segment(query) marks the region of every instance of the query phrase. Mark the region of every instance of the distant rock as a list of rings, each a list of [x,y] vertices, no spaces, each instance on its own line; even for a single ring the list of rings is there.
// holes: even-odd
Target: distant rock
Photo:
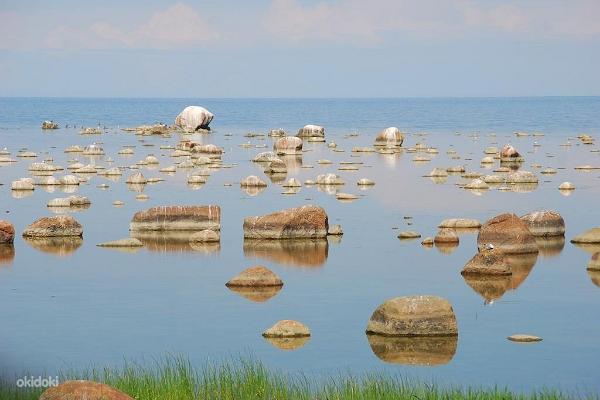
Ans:
[[[278,129],[271,129],[269,132],[268,136],[273,137],[282,137],[287,136],[285,130],[281,128],[276,128]]]
[[[570,182],[564,182],[559,185],[559,190],[564,191],[568,191],[575,190],[575,185]]]
[[[530,213],[523,216],[521,218],[527,225],[531,233],[535,236],[563,236],[565,233],[565,221],[559,213],[554,211],[543,210]]]
[[[537,336],[526,334],[515,334],[508,337],[506,338],[510,341],[519,342],[539,342],[543,340],[542,338]]]
[[[26,228],[23,233],[23,237],[64,237],[77,236],[81,237],[83,234],[83,230],[82,225],[73,218],[72,216],[60,215],[59,216],[45,217],[39,219],[35,221]]]
[[[286,174],[287,172],[287,167],[284,161],[280,159],[276,159],[269,163],[265,169],[265,174]]]
[[[136,172],[128,177],[126,181],[127,184],[139,184],[141,185],[146,184],[149,182],[147,180],[141,172]]]
[[[516,172],[509,173],[506,178],[506,182],[510,184],[535,183],[538,183],[539,180],[537,176],[531,172],[527,171],[514,171]]]
[[[398,238],[401,239],[413,239],[420,238],[421,236],[421,234],[417,232],[411,231],[403,231],[399,233]]]
[[[0,244],[8,244],[13,243],[15,234],[14,226],[8,221],[4,220],[0,220]]]
[[[356,195],[348,193],[338,192],[336,195],[336,199],[339,200],[343,200],[348,201],[353,200],[357,200],[359,197]]]
[[[309,328],[300,322],[292,320],[281,320],[263,332],[262,336],[267,338],[292,337],[306,337],[310,336],[310,332]]]
[[[502,149],[500,153],[500,157],[503,158],[516,158],[520,157],[520,155],[516,148],[509,144],[506,144]]]
[[[302,148],[303,142],[299,137],[295,137],[291,136],[292,137],[282,137],[276,140],[273,147],[274,151],[279,155],[293,155],[302,154]]]
[[[194,132],[200,130],[210,130],[209,125],[215,116],[211,112],[204,108],[199,106],[188,106],[175,118],[175,126],[176,126],[187,132]]]
[[[496,216],[484,223],[479,232],[477,243],[479,250],[485,249],[490,245],[505,252],[518,254],[529,253],[538,253],[539,250],[535,238],[528,228],[527,224],[514,214],[507,213]]]
[[[386,301],[374,311],[367,326],[366,333],[387,336],[455,336],[459,334],[455,315],[451,305],[447,300],[434,296],[419,295],[419,296],[397,297]]]
[[[397,127],[389,127],[379,132],[377,136],[376,136],[374,145],[377,147],[398,147],[402,146],[404,140],[404,136]]]
[[[346,183],[337,175],[332,173],[328,173],[326,174],[322,174],[318,175],[316,181],[317,185],[343,185]]]
[[[220,231],[220,206],[208,205],[206,206],[168,206],[154,207],[147,210],[135,213],[130,224],[130,231],[200,231],[208,229],[215,231]]]
[[[362,178],[358,180],[357,185],[362,186],[371,186],[375,185],[375,182],[373,180],[366,178]]]
[[[46,120],[42,122],[41,129],[58,129],[59,127],[59,126],[56,122]]]
[[[304,137],[317,137],[324,138],[325,134],[325,130],[324,127],[316,125],[306,125],[298,131],[297,137],[303,138]]]
[[[245,218],[243,226],[244,238],[251,239],[282,239],[305,238],[326,238],[329,226],[327,214],[323,208],[310,205],[300,207],[288,209],[266,215]]]
[[[123,238],[125,239],[121,239],[97,244],[98,247],[121,247],[128,248],[139,247],[143,247],[143,243],[138,239],[134,238]]]
[[[328,235],[333,236],[339,236],[343,235],[343,231],[341,225],[337,224],[330,226],[328,231]]]
[[[256,155],[252,161],[261,163],[262,162],[268,163],[276,160],[280,160],[276,153],[272,151],[267,151],[269,152],[262,152]]]
[[[440,228],[450,228],[461,229],[476,228],[480,228],[481,224],[479,220],[475,219],[457,218],[452,218],[450,219],[446,219],[441,222],[438,226]]]
[[[240,183],[241,188],[242,187],[266,187],[267,183],[262,180],[257,176],[253,175],[250,175],[242,180]]]

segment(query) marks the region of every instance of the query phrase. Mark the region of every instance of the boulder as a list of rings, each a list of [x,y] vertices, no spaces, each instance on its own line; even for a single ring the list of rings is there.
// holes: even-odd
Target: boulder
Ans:
[[[254,175],[250,175],[242,180],[240,183],[241,188],[242,187],[266,187],[267,183],[262,180],[258,177]]]
[[[126,181],[127,184],[131,184],[142,185],[147,183],[148,181],[147,180],[141,172],[136,172],[128,177]]]
[[[41,218],[35,221],[25,229],[22,235],[25,237],[69,237],[76,236],[81,237],[83,234],[83,230],[82,225],[73,218],[74,217],[63,215],[57,215],[59,216],[45,217]]]
[[[479,179],[475,179],[470,182],[464,186],[465,189],[474,190],[485,190],[489,189],[489,185],[483,180]]]
[[[0,244],[8,244],[13,243],[14,239],[15,232],[14,227],[9,221],[1,220],[0,221]]]
[[[404,140],[404,136],[397,127],[388,127],[383,130],[377,134],[374,145],[378,147],[398,147],[402,146]]]
[[[263,266],[254,266],[246,269],[226,283],[226,287],[254,287],[283,286],[283,282],[274,272]]]
[[[455,336],[459,334],[455,315],[451,305],[447,300],[436,296],[418,295],[420,296],[397,297],[386,301],[374,311],[367,326],[366,333],[387,336]]]
[[[35,189],[33,182],[33,181],[27,178],[23,178],[18,180],[11,183],[11,190],[16,191],[31,191]]]
[[[56,386],[46,389],[41,395],[39,400],[134,400],[134,398],[120,391],[105,384],[83,380],[73,380],[63,382]]]
[[[59,127],[59,126],[56,122],[46,120],[42,122],[41,129],[58,129]]]
[[[505,259],[504,253],[499,250],[493,249],[484,249],[475,255],[465,266],[461,272],[461,275],[466,276],[508,276],[513,274],[510,266]]]
[[[571,240],[571,243],[594,244],[600,243],[600,227],[596,227],[589,230],[577,236]]]
[[[440,228],[468,229],[473,228],[480,228],[481,224],[479,220],[475,219],[457,218],[453,218],[449,219],[445,219],[437,226]]]
[[[456,232],[453,228],[441,228],[437,234],[434,238],[434,242],[435,244],[444,243],[451,243],[455,244],[459,243],[459,238]]]
[[[267,151],[269,152],[262,152],[256,155],[252,161],[255,162],[271,162],[279,159],[276,153],[272,151]]]
[[[506,213],[497,216],[484,223],[479,232],[477,240],[478,249],[482,250],[491,245],[496,248],[505,252],[518,254],[531,253],[538,253],[538,247],[535,238],[528,228],[527,224],[514,214]]]
[[[343,231],[341,225],[337,224],[330,226],[328,231],[328,235],[335,236],[341,236],[343,235]]]
[[[570,182],[564,182],[559,185],[559,190],[564,191],[568,191],[575,190],[575,185]]]
[[[366,178],[362,178],[357,181],[357,185],[362,186],[371,186],[375,185],[375,182],[373,180]]]
[[[324,138],[325,134],[325,130],[324,127],[316,125],[305,125],[304,127],[299,130],[297,136],[302,138],[303,137],[317,137]]]
[[[509,144],[506,144],[502,149],[500,153],[500,157],[503,158],[516,158],[520,157],[520,155],[516,148]]]
[[[130,231],[200,231],[208,229],[215,231],[220,231],[220,206],[208,205],[206,206],[166,206],[154,207],[147,210],[135,213],[130,224]]]
[[[310,336],[310,332],[309,328],[300,322],[292,320],[281,320],[274,324],[274,325],[263,332],[262,336],[267,338],[280,337],[306,337]]]
[[[421,234],[417,232],[411,231],[403,231],[398,234],[400,235],[396,236],[400,239],[413,239],[420,238],[421,236]]]
[[[286,136],[286,132],[285,131],[283,128],[278,128],[274,129],[271,129],[268,134],[268,136],[273,137],[282,137]]]
[[[279,155],[294,155],[302,153],[302,146],[303,142],[299,137],[295,137],[291,136],[292,137],[282,137],[276,140],[273,147],[274,151]]]
[[[188,106],[175,118],[175,125],[187,132],[193,132],[201,129],[208,130],[210,123],[214,117],[214,114],[202,107],[196,106]]]
[[[559,213],[554,211],[543,210],[530,213],[523,216],[521,218],[527,225],[531,233],[535,236],[563,236],[565,232],[565,221]]]
[[[243,228],[244,232],[244,238],[263,239],[282,239],[305,238],[326,238],[329,226],[327,214],[323,208],[311,205],[301,207],[288,209],[262,216],[247,217],[244,220]]]
[[[97,244],[98,247],[119,247],[124,248],[143,247],[143,243],[138,239],[134,238],[123,238],[125,239],[121,239]]]
[[[527,343],[528,342],[538,342],[543,340],[542,338],[537,336],[526,334],[515,334],[508,337],[506,338],[510,341]]]
[[[278,159],[269,163],[267,167],[265,169],[265,174],[286,174],[287,172],[287,166],[282,160]]]

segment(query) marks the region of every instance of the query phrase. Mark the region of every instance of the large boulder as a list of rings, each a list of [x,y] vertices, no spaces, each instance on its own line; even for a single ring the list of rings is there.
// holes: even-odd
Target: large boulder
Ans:
[[[215,231],[220,231],[220,207],[213,205],[208,205],[204,206],[164,206],[154,207],[147,210],[138,212],[134,215],[130,224],[130,231],[200,231],[208,229]]]
[[[214,117],[214,114],[202,107],[198,106],[188,106],[175,118],[175,125],[187,132],[193,132],[202,129],[208,130],[210,123]]]
[[[397,127],[389,127],[379,132],[375,139],[375,146],[380,147],[384,146],[385,147],[399,147],[403,144],[404,136]]]
[[[461,275],[466,276],[477,276],[481,275],[490,276],[504,276],[513,275],[510,266],[506,261],[504,255],[501,251],[493,249],[483,250],[476,254],[465,266],[461,272]]]
[[[14,239],[15,232],[14,227],[10,222],[4,220],[0,220],[0,244],[8,244],[13,243]]]
[[[523,254],[524,253],[538,253],[539,250],[535,238],[528,228],[527,224],[514,214],[507,213],[496,216],[484,223],[479,232],[477,240],[477,244],[480,251],[492,246],[507,253]]]
[[[316,125],[305,125],[304,127],[299,130],[297,136],[300,137],[315,137],[324,138],[325,134],[325,130],[324,127]]]
[[[25,237],[81,237],[83,234],[83,230],[82,225],[71,216],[63,215],[57,215],[59,216],[45,217],[41,218],[35,221],[31,224],[27,226],[22,235]]]
[[[595,244],[600,243],[600,227],[596,227],[589,230],[577,236],[571,240],[572,243],[591,244]]]
[[[283,239],[306,238],[326,238],[329,226],[327,214],[323,208],[316,206],[309,205],[300,207],[288,209],[262,216],[246,217],[243,226],[244,234],[244,238],[253,239]]]
[[[378,307],[373,313],[370,319],[366,330],[366,334],[375,334],[385,336],[454,336],[459,334],[455,315],[451,305],[447,300],[434,296],[420,295],[416,296],[399,297],[388,300]]]
[[[302,153],[302,147],[303,141],[298,137],[289,136],[291,137],[282,137],[276,140],[273,147],[274,151],[279,155],[294,155]]]
[[[226,283],[226,286],[231,287],[255,287],[278,286],[283,286],[283,282],[274,272],[263,266],[254,266],[246,269]]]
[[[38,400],[134,400],[134,398],[108,385],[91,381],[81,380],[73,380],[63,382],[58,385],[45,390]]]
[[[523,216],[521,218],[527,225],[531,233],[535,236],[563,236],[565,232],[565,221],[559,213],[554,211],[543,210],[530,213]]]

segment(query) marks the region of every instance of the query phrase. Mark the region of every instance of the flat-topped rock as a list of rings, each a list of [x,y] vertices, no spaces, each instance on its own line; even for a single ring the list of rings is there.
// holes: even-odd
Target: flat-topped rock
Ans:
[[[51,387],[45,390],[38,400],[134,400],[134,398],[120,391],[105,384],[83,380],[72,380],[60,383],[58,386]]]
[[[71,216],[63,215],[57,215],[59,216],[45,217],[41,218],[35,221],[31,224],[27,226],[22,235],[25,237],[66,237],[77,236],[81,237],[83,234],[83,230],[82,225]]]
[[[527,253],[537,253],[539,250],[535,238],[528,228],[527,224],[514,214],[507,213],[496,216],[483,224],[479,232],[477,240],[478,249],[481,250],[485,249],[490,245],[505,252],[518,254]]]
[[[202,206],[166,206],[154,207],[147,210],[138,212],[134,215],[130,224],[130,231],[198,231],[207,230],[220,231],[220,207],[215,205],[204,205]]]
[[[310,336],[310,331],[308,327],[300,322],[292,320],[280,320],[271,327],[266,330],[262,333],[262,336],[268,338],[298,337],[306,337]]]
[[[535,236],[563,236],[565,233],[565,222],[561,215],[557,212],[549,210],[542,210],[540,211],[536,211],[522,216],[521,218],[527,225],[531,233]]]
[[[96,245],[96,246],[101,247],[120,247],[124,248],[143,247],[143,244],[139,239],[135,238],[123,238],[125,239],[120,239],[118,240],[101,243]]]
[[[231,287],[258,287],[279,286],[283,286],[283,281],[273,272],[269,269],[263,266],[255,266],[246,269],[226,283],[226,286]]]
[[[515,334],[508,337],[506,338],[510,341],[519,342],[539,342],[543,340],[542,338],[537,336],[526,334]]]
[[[421,236],[421,234],[417,232],[413,231],[401,231],[398,235],[397,237],[400,239],[413,239],[420,238]]]
[[[466,276],[504,276],[513,275],[510,266],[506,261],[504,254],[499,250],[491,249],[489,250],[485,249],[476,254],[465,266],[461,272],[461,275]]]
[[[436,296],[420,295],[418,296],[397,297],[386,301],[374,311],[367,326],[366,333],[387,336],[454,336],[458,334],[456,318],[451,305],[447,300]]]
[[[475,219],[457,218],[453,218],[449,219],[445,219],[437,226],[440,228],[468,229],[473,228],[480,228],[481,224],[479,220]]]
[[[596,227],[576,236],[576,237],[571,240],[571,243],[576,243],[589,244],[600,243],[600,227]]]
[[[329,226],[327,214],[323,208],[311,205],[288,209],[261,216],[248,217],[244,219],[243,229],[245,238],[262,239],[282,239],[305,238],[326,238]]]

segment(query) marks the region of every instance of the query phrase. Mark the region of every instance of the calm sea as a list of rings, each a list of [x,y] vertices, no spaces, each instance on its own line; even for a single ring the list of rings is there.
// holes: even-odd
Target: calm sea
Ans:
[[[152,99],[0,98],[0,149],[7,148],[13,158],[22,147],[37,152],[38,157],[0,165],[0,218],[12,221],[18,233],[13,249],[0,256],[0,372],[6,377],[34,374],[56,375],[57,371],[109,365],[122,366],[125,359],[148,364],[167,354],[185,355],[196,365],[241,356],[255,357],[273,369],[325,376],[350,373],[385,372],[446,384],[506,386],[519,391],[548,386],[573,391],[600,391],[600,274],[585,271],[592,253],[569,244],[570,237],[600,225],[600,170],[579,173],[573,167],[584,164],[600,166],[600,153],[573,138],[582,132],[594,135],[600,144],[600,97],[540,98],[391,99]],[[71,213],[84,227],[83,243],[55,246],[27,243],[19,235],[31,221],[53,213],[45,207],[49,200],[66,194],[39,187],[28,197],[11,193],[10,182],[28,175],[28,164],[48,158],[65,167],[71,159],[108,167],[133,165],[150,153],[160,158],[161,167],[175,164],[170,151],[159,146],[175,145],[181,137],[141,137],[118,129],[155,122],[171,123],[186,105],[202,105],[215,113],[211,135],[192,135],[192,139],[224,147],[224,168],[213,170],[205,185],[190,188],[186,182],[191,171],[180,169],[172,176],[144,166],[141,170],[146,177],[162,177],[166,181],[143,188],[150,200],[140,202],[124,183],[127,173],[118,181],[96,176],[76,191],[92,200],[90,209]],[[543,208],[558,210],[567,221],[566,243],[548,243],[538,257],[523,257],[512,280],[493,285],[463,279],[459,272],[476,251],[476,233],[461,235],[459,246],[451,249],[423,248],[418,241],[402,242],[396,238],[399,230],[413,230],[432,237],[440,220],[451,217],[487,219],[506,211],[520,215]],[[447,298],[453,305],[459,324],[459,339],[453,343],[422,343],[388,342],[371,345],[363,331],[373,310],[387,298],[417,294],[433,294]],[[95,244],[128,236],[128,224],[134,212],[158,205],[216,204],[222,207],[222,233],[220,246],[193,248],[186,244],[157,239],[135,253],[97,248]],[[307,123],[325,125],[327,139],[346,152],[334,152],[323,143],[306,143],[304,156],[288,164],[288,176],[303,181],[325,172],[337,172],[347,183],[340,191],[361,195],[350,204],[336,201],[335,190],[303,186],[297,195],[282,195],[281,182],[270,182],[266,190],[254,196],[241,190],[238,181],[253,173],[269,180],[251,158],[273,146],[270,137],[244,137],[281,127],[291,134]],[[290,246],[267,246],[243,242],[242,219],[304,204],[323,205],[332,223],[341,223],[345,233],[342,240]],[[485,147],[513,143],[527,159],[521,169],[533,171],[541,178],[537,187],[520,190],[473,193],[459,188],[460,175],[438,183],[422,176],[435,167],[465,166],[470,171],[492,173],[479,165]],[[262,263],[282,277],[286,285],[269,300],[257,303],[227,289],[223,284],[246,267]],[[353,146],[371,146],[378,130],[394,125],[408,132],[405,148],[420,142],[440,150],[428,163],[414,163],[412,152],[392,155],[351,153]],[[312,329],[312,338],[297,350],[282,350],[261,337],[261,332],[279,319],[299,319]],[[63,152],[68,145],[86,145],[99,142],[107,156],[93,159]],[[544,342],[523,346],[506,340],[514,332],[543,336]],[[107,131],[97,136],[79,136],[81,126],[99,126]],[[578,188],[568,197],[556,190],[563,181],[572,181]],[[40,123],[49,118],[64,127],[55,131],[41,131]],[[370,190],[359,190],[355,181],[364,177],[377,181]],[[337,171],[340,162],[360,162],[358,171]],[[126,158],[116,154],[125,145],[135,145],[135,155]],[[540,175],[541,168],[558,168],[557,175]],[[515,130],[546,135],[516,137]],[[120,209],[111,205],[116,199],[126,202]],[[319,159],[331,159],[332,165],[316,164]],[[452,158],[451,148],[461,157]]]

